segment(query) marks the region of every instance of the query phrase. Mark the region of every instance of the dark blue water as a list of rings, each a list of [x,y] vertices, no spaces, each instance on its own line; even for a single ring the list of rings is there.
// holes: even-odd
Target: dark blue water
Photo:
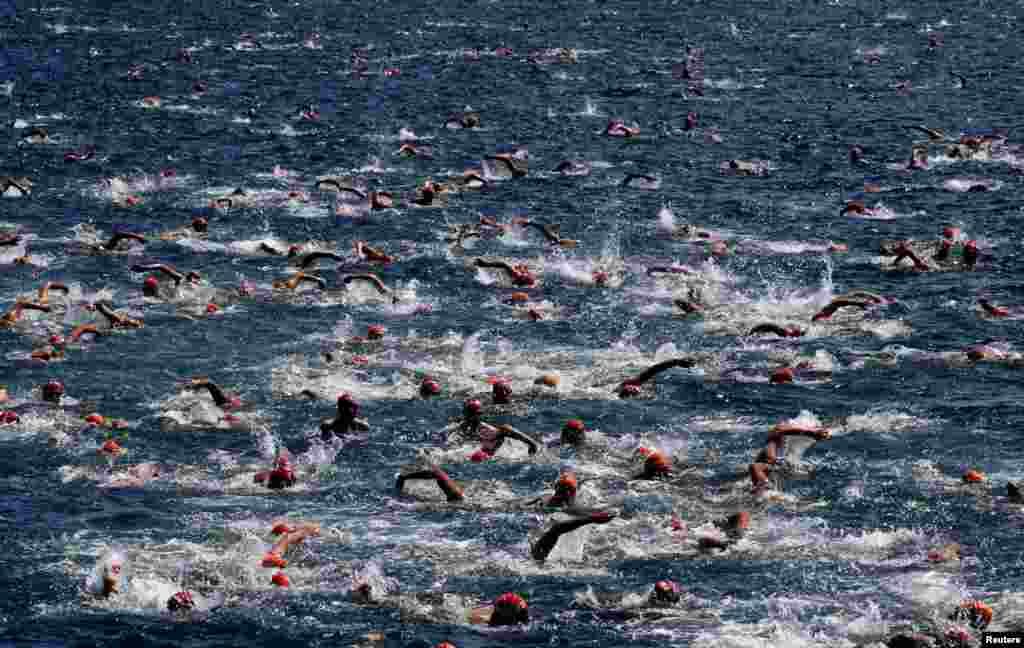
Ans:
[[[899,529],[963,545],[968,557],[953,579],[971,593],[1022,590],[1021,511],[946,491],[923,489],[909,477],[912,463],[927,459],[955,478],[971,466],[987,473],[996,496],[1024,472],[1018,431],[1024,420],[1019,369],[993,362],[962,368],[917,364],[858,368],[858,356],[897,345],[928,352],[955,351],[993,338],[1017,344],[1021,320],[994,321],[977,315],[976,296],[1011,306],[1024,300],[1017,242],[1022,190],[1012,161],[936,163],[912,174],[900,169],[917,138],[906,124],[943,128],[954,140],[961,129],[1000,127],[1016,142],[1019,122],[1019,5],[915,3],[900,7],[874,3],[449,3],[421,8],[399,4],[197,2],[187,8],[122,2],[53,5],[0,3],[0,29],[12,94],[0,97],[5,133],[1,173],[34,178],[32,197],[0,200],[0,219],[37,236],[29,250],[50,259],[46,267],[2,266],[0,297],[5,307],[47,279],[112,289],[121,304],[138,291],[126,257],[65,255],[72,226],[91,221],[100,230],[179,227],[218,190],[289,188],[269,175],[275,164],[293,171],[314,202],[304,210],[270,206],[219,213],[211,220],[211,240],[224,243],[273,235],[288,241],[334,240],[343,253],[357,237],[394,251],[406,240],[416,251],[380,274],[387,284],[415,279],[432,313],[388,318],[376,307],[254,303],[220,317],[195,322],[165,305],[145,306],[146,328],[103,340],[50,366],[18,368],[11,354],[32,349],[29,338],[0,330],[0,382],[19,398],[50,377],[64,380],[70,395],[99,402],[100,412],[135,422],[127,441],[133,460],[202,465],[213,447],[258,457],[249,433],[162,432],[153,410],[186,376],[212,375],[269,417],[275,436],[296,453],[331,406],[273,397],[269,371],[289,354],[318,355],[317,339],[349,316],[356,330],[384,321],[391,337],[479,333],[487,346],[501,336],[520,350],[602,351],[623,338],[647,353],[670,341],[680,350],[735,354],[744,347],[735,335],[706,335],[702,320],[647,314],[643,294],[572,286],[550,271],[537,295],[569,309],[566,320],[534,323],[514,318],[438,239],[446,224],[475,223],[483,210],[506,221],[518,212],[561,225],[563,235],[580,240],[569,259],[650,257],[700,264],[706,247],[655,237],[656,213],[666,204],[682,219],[742,240],[846,242],[848,254],[735,254],[717,263],[741,282],[735,293],[750,303],[813,292],[831,280],[835,294],[864,288],[898,300],[878,317],[904,323],[890,334],[826,335],[780,346],[810,354],[824,349],[843,367],[828,381],[785,387],[668,373],[653,400],[536,401],[515,423],[520,429],[551,433],[568,417],[581,417],[613,438],[667,429],[666,439],[687,434],[692,451],[717,448],[728,466],[743,466],[771,424],[807,409],[827,424],[874,413],[870,431],[842,434],[806,454],[817,468],[814,480],[791,482],[786,493],[828,504],[809,513],[833,538]],[[311,497],[180,497],[171,484],[119,495],[99,494],[89,481],[61,484],[56,468],[90,459],[46,446],[46,432],[0,434],[0,519],[5,532],[0,574],[0,638],[56,646],[143,642],[147,645],[350,645],[368,632],[383,632],[386,646],[429,646],[447,638],[458,646],[656,645],[666,637],[582,614],[561,616],[578,590],[637,591],[666,576],[719,607],[728,623],[786,622],[803,638],[771,641],[809,646],[816,631],[847,641],[842,625],[822,621],[886,579],[849,556],[805,561],[769,551],[753,560],[612,560],[604,576],[541,575],[453,577],[445,589],[490,598],[508,590],[529,592],[534,622],[526,630],[487,635],[471,628],[401,623],[396,610],[355,607],[342,591],[250,593],[251,605],[228,606],[198,624],[172,623],[152,612],[82,608],[78,597],[90,560],[69,555],[71,545],[202,542],[231,519],[296,514],[353,530],[352,544],[317,546],[318,564],[378,558],[407,591],[428,590],[437,578],[428,562],[404,561],[365,526],[386,510],[405,529],[443,523],[451,540],[475,539],[499,550],[521,544],[537,517],[465,512],[400,513],[386,507],[393,473],[460,411],[458,399],[429,403],[405,400],[361,401],[374,426],[366,443],[347,446],[336,459],[337,477]],[[365,174],[375,186],[406,194],[424,177],[442,178],[508,143],[530,147],[530,175],[483,192],[456,194],[444,210],[389,210],[360,223],[335,218],[312,186],[319,175],[353,173],[379,157],[387,173]],[[882,272],[874,256],[881,238],[932,239],[949,222],[980,242],[987,257],[976,272]],[[263,284],[285,275],[283,260],[191,251],[172,242],[147,244],[146,258],[201,272],[212,285],[236,286],[240,275]],[[95,190],[101,178],[150,176],[173,167],[183,181],[173,190],[144,192],[142,205],[120,209]],[[461,479],[500,478],[525,495],[553,477],[551,467],[463,464],[453,471]],[[869,221],[838,214],[848,195],[862,189],[867,175],[886,188],[877,198],[895,218]],[[703,97],[672,76],[688,45],[706,48]],[[401,126],[433,138],[434,160],[405,161],[393,156]],[[773,168],[765,177],[723,177],[718,164],[734,158],[768,160]],[[534,65],[525,59],[531,49],[565,46],[579,50],[576,65]],[[484,129],[446,132],[443,119],[468,105],[482,113]],[[566,157],[602,162],[588,178],[563,178],[548,172]],[[997,183],[987,194],[946,191],[945,179],[980,175]],[[540,239],[527,248],[482,241],[472,253],[536,258]],[[662,178],[658,192],[619,187],[625,172],[651,172]],[[628,141],[600,136],[608,118],[639,124],[641,135]],[[14,120],[47,127],[55,144],[28,146]],[[317,122],[298,121],[300,107],[319,103],[325,92],[337,109]],[[354,46],[369,47],[369,75],[353,79],[348,56]],[[746,428],[709,433],[697,420],[716,417],[751,421]],[[776,525],[797,524],[801,514],[781,506],[764,514]],[[910,618],[890,596],[876,599],[894,624]],[[62,153],[94,144],[95,160],[66,164]],[[242,32],[253,32],[262,50],[235,49]],[[149,94],[163,97],[161,110],[143,110],[137,103]],[[867,163],[851,165],[847,148],[863,145]],[[884,430],[889,414],[913,418],[914,423]],[[322,50],[302,47],[311,32],[322,34]],[[174,60],[181,47],[195,48],[191,65]],[[683,131],[688,111],[698,113],[698,131]],[[864,481],[862,498],[843,496],[854,481]],[[928,48],[928,30],[944,34],[942,47]],[[145,66],[141,81],[125,78],[132,64]],[[464,48],[481,48],[480,61],[464,60]],[[210,91],[194,98],[189,89],[201,79]],[[719,129],[721,143],[704,142],[708,127]],[[801,600],[794,614],[771,602]],[[490,54],[500,44],[514,49],[507,59]],[[628,269],[625,288],[646,280]]]

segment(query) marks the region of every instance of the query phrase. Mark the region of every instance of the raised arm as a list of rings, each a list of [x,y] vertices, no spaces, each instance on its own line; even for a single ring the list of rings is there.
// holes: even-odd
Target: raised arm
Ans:
[[[343,257],[335,253],[331,252],[318,251],[306,255],[299,261],[298,265],[303,268],[306,268],[321,259],[331,259],[339,263],[344,261]]]
[[[387,295],[391,294],[391,290],[385,286],[381,280],[375,275],[368,273],[363,274],[347,275],[342,279],[342,283],[346,285],[354,281],[366,281],[370,283],[382,294]]]
[[[658,374],[668,369],[676,367],[689,368],[693,367],[696,363],[695,359],[691,358],[675,358],[653,365],[635,377],[624,381],[623,385],[627,384],[639,386],[646,382]]]
[[[512,438],[528,446],[528,454],[532,455],[536,454],[540,445],[538,441],[508,425],[499,425],[496,429],[500,439]]]
[[[569,519],[556,522],[531,546],[531,555],[535,560],[544,561],[555,547],[561,536],[590,524],[603,524],[609,522],[615,518],[615,514],[605,511],[598,511],[589,513],[582,513],[575,515]]]
[[[396,481],[396,488],[399,493],[403,492],[405,482],[409,480],[435,480],[440,488],[444,493],[448,502],[455,502],[464,500],[464,492],[444,471],[439,468],[435,467],[433,468],[404,473],[399,474]]]

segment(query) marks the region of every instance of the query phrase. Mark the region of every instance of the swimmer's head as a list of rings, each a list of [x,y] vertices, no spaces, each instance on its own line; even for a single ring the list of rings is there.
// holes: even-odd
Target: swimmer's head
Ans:
[[[273,575],[271,579],[271,583],[277,587],[286,588],[290,587],[290,581],[288,577],[285,573],[279,571]]]
[[[578,419],[573,419],[568,421],[562,429],[561,438],[561,443],[575,445],[584,441],[586,431],[584,423]]]
[[[0,424],[13,424],[18,422],[20,418],[16,412],[9,410],[0,411]]]
[[[464,402],[463,413],[464,417],[468,419],[474,419],[479,418],[482,412],[482,404],[480,400],[476,399],[471,399]]]
[[[506,302],[512,304],[521,303],[525,303],[529,301],[529,296],[526,292],[517,291],[510,294]]]
[[[343,414],[353,418],[358,415],[359,407],[357,404],[349,393],[342,393],[337,399],[337,407],[339,415]]]
[[[524,624],[529,622],[529,608],[527,603],[520,595],[513,593],[506,593],[498,597],[494,602],[494,608],[490,622],[490,625],[507,625]]]
[[[168,611],[173,613],[186,612],[193,610],[195,605],[192,595],[186,591],[182,591],[176,593],[169,598],[166,605]]]
[[[158,295],[159,282],[156,277],[151,276],[146,278],[143,284],[143,292],[145,296],[154,297]]]
[[[59,381],[55,380],[51,380],[44,385],[42,389],[42,399],[48,402],[58,403],[65,392],[64,385]]]
[[[770,384],[789,384],[793,383],[795,376],[793,369],[788,367],[777,369],[772,373],[770,379]]]
[[[575,499],[578,487],[578,480],[576,474],[571,471],[566,471],[561,473],[558,480],[555,485],[555,492],[556,496],[562,499]]]
[[[371,340],[379,340],[384,338],[386,330],[384,326],[380,325],[370,325],[367,330],[367,338]]]
[[[962,478],[965,483],[980,483],[985,481],[986,477],[984,473],[978,470],[970,469],[965,472]]]
[[[287,255],[290,258],[297,256],[301,253],[301,246],[292,244],[294,245],[289,246],[288,250]]]
[[[49,338],[49,343],[53,346],[58,348],[64,346],[65,342],[64,338],[58,335],[54,335]]]
[[[421,397],[426,398],[440,394],[442,390],[440,384],[435,380],[429,377],[424,379],[420,386],[420,393]]]
[[[488,460],[493,458],[493,454],[482,448],[475,450],[468,458],[471,462],[476,463],[481,463]]]
[[[200,217],[195,217],[192,221],[191,225],[194,231],[201,233],[206,233],[208,229],[208,222],[206,218]]]
[[[681,589],[679,585],[673,581],[669,580],[661,580],[655,583],[651,598],[653,602],[664,604],[675,604],[679,602],[681,598]]]
[[[639,385],[632,383],[625,383],[620,387],[619,394],[619,398],[629,398],[639,396],[641,392],[641,389]]]
[[[285,523],[278,523],[272,528],[271,533],[274,535],[281,535],[285,534],[290,533],[296,529],[293,528]]]
[[[993,618],[993,611],[991,607],[984,603],[974,600],[966,600],[961,602],[958,608],[950,615],[950,619],[956,621],[965,622],[975,629],[984,630],[991,622]]]
[[[112,556],[102,570],[103,592],[108,595],[111,593],[119,591],[119,586],[122,575],[123,565],[121,559]]]
[[[492,391],[493,402],[496,404],[505,404],[509,403],[512,393],[512,387],[505,381],[498,381],[493,384]]]

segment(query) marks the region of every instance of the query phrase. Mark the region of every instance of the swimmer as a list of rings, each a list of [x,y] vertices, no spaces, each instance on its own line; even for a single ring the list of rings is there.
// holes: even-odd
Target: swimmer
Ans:
[[[54,335],[49,338],[49,342],[50,346],[42,349],[38,349],[31,352],[30,357],[35,360],[50,361],[63,359],[65,355],[65,343],[64,338]]]
[[[786,338],[801,337],[806,333],[795,327],[784,327],[770,323],[762,323],[751,329],[747,336],[771,334]]]
[[[448,186],[434,182],[428,178],[416,189],[413,200],[414,204],[423,207],[439,206],[442,207],[447,205],[447,197],[449,190]]]
[[[677,358],[661,362],[653,365],[636,376],[621,383],[617,389],[620,398],[626,398],[639,395],[641,386],[646,382],[653,378],[658,374],[668,369],[676,367],[687,368],[692,368],[696,363],[695,358]]]
[[[461,112],[452,114],[447,120],[444,125],[447,129],[463,129],[478,128],[482,125],[479,112]]]
[[[351,430],[365,431],[369,429],[369,425],[367,421],[357,418],[359,406],[349,394],[343,393],[337,397],[337,414],[335,418],[322,421],[320,425],[321,438],[324,442],[328,442],[332,435],[342,439]]]
[[[524,287],[534,287],[536,284],[536,278],[525,264],[518,264],[513,266],[503,261],[489,261],[482,258],[476,258],[475,263],[476,267],[485,268],[490,268],[503,270],[508,273],[514,285]]]
[[[50,144],[51,142],[50,138],[49,138],[47,129],[43,127],[32,127],[27,135],[24,139],[25,142],[29,144]]]
[[[205,238],[208,232],[209,223],[207,219],[201,216],[195,216],[192,220],[189,226],[173,230],[163,232],[158,235],[159,240],[170,241],[186,238]]]
[[[673,304],[681,310],[684,314],[689,315],[703,312],[704,308],[702,305],[692,300],[678,298],[673,300]]]
[[[671,478],[673,475],[673,465],[671,459],[659,450],[641,447],[636,450],[638,455],[644,458],[644,463],[642,472],[630,478],[632,480],[657,480]]]
[[[605,524],[614,520],[617,514],[607,511],[596,511],[590,512],[569,510],[570,518],[556,521],[548,530],[544,532],[538,540],[531,545],[531,557],[535,560],[541,562],[545,561],[555,547],[561,536],[591,524]]]
[[[382,251],[368,245],[366,241],[353,241],[354,252],[357,257],[364,258],[371,263],[390,264],[397,261],[397,257],[388,255]]]
[[[892,262],[892,266],[895,267],[905,258],[909,259],[913,262],[915,270],[922,271],[926,271],[931,268],[917,256],[911,248],[909,242],[904,241],[897,244],[895,251],[895,257]]]
[[[774,465],[781,463],[779,457],[784,454],[785,446],[785,438],[793,436],[798,436],[812,439],[816,441],[828,440],[832,436],[830,431],[821,427],[808,427],[785,423],[774,425],[770,430],[766,445],[759,453],[755,459],[755,463]]]
[[[65,390],[63,383],[57,380],[50,380],[41,387],[42,400],[46,402],[59,405],[64,396]]]
[[[196,282],[199,278],[198,273],[191,272],[186,276],[169,266],[164,264],[135,264],[130,267],[131,272],[157,272],[167,276],[173,280],[176,286],[181,284],[186,278]],[[144,281],[143,292],[146,297],[158,297],[159,282],[154,276],[150,276]]]
[[[325,280],[319,276],[303,273],[305,272],[298,272],[287,279],[275,280],[272,284],[273,288],[278,289],[295,290],[301,284],[305,282],[315,284],[320,290],[324,290],[328,287]]]
[[[22,176],[18,177],[4,176],[0,176],[0,195],[11,197],[22,197],[30,195],[34,184],[28,177]]]
[[[511,176],[516,178],[525,177],[528,173],[528,168],[525,160],[523,156],[525,150],[521,150],[514,153],[504,153],[492,155],[488,155],[483,159],[499,162],[506,168]]]
[[[254,483],[262,484],[266,484],[267,488],[275,490],[280,490],[294,486],[297,482],[296,476],[286,455],[283,454],[275,459],[273,470],[266,472],[262,472],[255,474],[253,479]],[[276,553],[279,557],[283,551],[279,552],[272,550],[272,554]],[[283,567],[284,564],[271,566]],[[264,559],[264,566],[269,566]]]
[[[199,377],[191,379],[186,388],[193,391],[204,389],[208,391],[216,406],[224,410],[241,407],[241,401],[236,397],[228,397],[222,389],[217,384],[212,382],[206,377]]]
[[[435,480],[442,491],[445,495],[448,502],[460,502],[464,500],[465,496],[463,489],[458,486],[440,467],[435,466],[430,468],[401,473],[396,476],[396,489],[399,494],[403,493],[405,482],[411,480]]]
[[[565,445],[580,446],[586,441],[586,428],[584,422],[578,419],[573,419],[566,422],[561,431],[560,444]]]
[[[142,328],[145,323],[141,320],[135,320],[112,310],[105,302],[97,302],[95,305],[96,310],[107,319],[111,327],[115,329],[124,328]]]
[[[559,237],[560,224],[543,224],[527,219],[515,219],[512,223],[528,227],[532,227],[542,233],[547,241],[555,245],[562,247],[575,247],[579,241],[569,239],[563,239]]]
[[[414,142],[406,141],[401,143],[400,148],[396,151],[395,155],[407,158],[430,159],[434,158],[431,146],[418,144]]]
[[[448,185],[461,190],[472,190],[481,189],[489,186],[489,182],[479,170],[474,168],[468,168],[461,175],[451,176],[448,180]]]
[[[561,472],[558,479],[555,484],[554,493],[550,496],[542,499],[543,506],[548,507],[572,507],[575,503],[578,485],[578,479],[576,473],[570,470],[566,470]]]
[[[538,441],[506,424],[496,426],[492,426],[481,421],[477,429],[481,444],[480,452],[487,456],[480,459],[490,458],[499,451],[506,440],[511,438],[527,445],[529,455],[535,455],[541,445]]]
[[[744,510],[724,519],[713,521],[714,525],[725,534],[724,537],[702,536],[698,542],[699,548],[703,550],[718,549],[726,549],[740,540],[750,528],[750,514]]]
[[[264,556],[259,565],[266,568],[282,568],[288,566],[284,556],[292,546],[303,543],[308,538],[320,536],[320,525],[312,523],[306,523],[296,528],[283,524],[275,525],[273,533],[282,535]]]
[[[559,173],[563,176],[577,176],[581,177],[590,175],[593,166],[588,162],[584,160],[563,160],[554,170],[555,173]]]
[[[51,308],[47,305],[28,302],[23,302],[19,301],[6,313],[0,319],[0,328],[11,327],[19,321],[24,310],[34,310],[47,313],[51,312]]]
[[[831,318],[839,308],[850,307],[855,307],[865,311],[871,304],[867,302],[841,298],[833,299],[833,300],[812,317],[813,322]]]
[[[993,304],[987,299],[979,298],[978,303],[984,310],[989,315],[993,317],[1006,317],[1010,315],[1010,311],[1006,308],[1001,306],[997,306]]]
[[[64,296],[67,297],[69,293],[69,289],[65,284],[57,282],[46,282],[43,286],[38,289],[37,303],[44,305],[49,305],[49,294],[51,290],[57,290],[63,292]]]
[[[627,127],[623,120],[616,119],[608,122],[603,134],[607,136],[616,137],[623,137],[627,138],[636,136],[640,133],[640,129],[637,127]]]

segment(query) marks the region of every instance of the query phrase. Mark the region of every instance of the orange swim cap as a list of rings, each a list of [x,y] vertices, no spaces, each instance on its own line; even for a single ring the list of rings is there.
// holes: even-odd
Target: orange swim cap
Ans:
[[[111,439],[105,442],[100,448],[100,452],[104,454],[109,454],[114,455],[119,454],[123,452],[123,449],[115,440]]]
[[[971,469],[966,472],[963,476],[963,481],[969,483],[977,483],[985,481],[986,477],[982,472],[977,470]]]
[[[290,581],[287,575],[282,572],[276,572],[271,579],[271,583],[279,587],[286,588],[290,587]]]
[[[509,296],[508,301],[514,303],[524,303],[529,301],[529,295],[524,292],[520,292],[516,291],[518,292],[514,292]]]
[[[535,380],[534,385],[541,385],[554,388],[560,384],[560,377],[556,375],[552,374],[546,374]]]

